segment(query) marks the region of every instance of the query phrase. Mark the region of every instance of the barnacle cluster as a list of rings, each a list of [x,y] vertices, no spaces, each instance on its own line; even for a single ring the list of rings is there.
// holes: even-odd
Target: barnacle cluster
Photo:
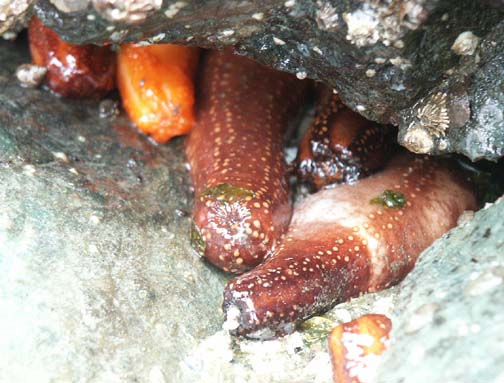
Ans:
[[[403,145],[413,152],[423,154],[431,152],[436,142],[445,135],[450,126],[450,119],[448,107],[448,94],[445,92],[438,92],[420,101],[414,109],[413,117],[407,127],[406,132],[400,135],[399,139],[402,145]],[[443,145],[441,141],[439,145]]]

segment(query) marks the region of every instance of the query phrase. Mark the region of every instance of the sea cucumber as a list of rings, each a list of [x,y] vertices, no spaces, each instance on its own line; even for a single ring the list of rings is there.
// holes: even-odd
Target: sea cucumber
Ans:
[[[116,56],[107,45],[102,47],[91,45],[73,45],[62,40],[54,31],[43,25],[40,20],[34,17],[29,24],[29,43],[33,64],[47,68],[46,81],[49,88],[55,92],[65,97],[76,98],[100,98],[115,88],[116,64]]]
[[[376,372],[377,362],[379,357],[388,346],[389,334],[392,328],[392,324],[389,318],[383,315],[377,314],[367,314],[349,322],[338,325],[331,332],[328,338],[328,342],[333,368],[333,383],[369,383],[373,381],[373,377]]]
[[[296,164],[298,178],[309,183],[317,190],[327,185],[346,182],[352,182],[382,167],[393,154],[395,129],[387,125],[380,125],[366,119],[343,105],[338,95],[333,93],[332,90],[324,88],[319,92],[317,113],[313,122],[302,139],[297,157]]]
[[[322,190],[309,196],[296,207],[291,224],[283,242],[269,258],[255,269],[231,280],[225,288],[223,306],[226,317],[226,326],[234,335],[245,335],[252,338],[270,338],[294,331],[296,324],[313,315],[324,311],[336,304],[363,293],[377,291],[398,283],[412,269],[419,254],[436,239],[455,225],[459,216],[465,209],[476,209],[475,198],[470,186],[460,173],[431,158],[402,154],[392,160],[384,171],[353,184]]]
[[[190,135],[186,146],[195,192],[192,239],[193,247],[213,264],[226,271],[235,273],[242,272],[259,264],[275,245],[287,228],[292,212],[283,153],[283,137],[291,117],[302,107],[307,84],[288,74],[270,69],[248,59],[225,52],[212,51],[207,54],[202,66],[202,74],[198,82],[199,88],[197,111],[197,121]]]
[[[120,47],[118,55],[118,85],[124,108],[137,127],[145,133],[150,135],[157,142],[164,143],[176,136],[188,133],[192,127],[195,119],[194,112],[195,97],[194,92],[194,82],[199,56],[199,49],[190,47],[170,44],[158,44],[147,46],[138,46],[134,44],[125,44]]]

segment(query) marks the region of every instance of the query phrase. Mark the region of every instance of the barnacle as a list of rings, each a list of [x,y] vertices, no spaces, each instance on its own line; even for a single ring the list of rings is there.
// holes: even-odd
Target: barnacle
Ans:
[[[450,120],[447,105],[447,94],[443,92],[437,92],[426,101],[417,111],[417,116],[421,125],[431,133],[434,137],[444,137],[450,124]]]
[[[407,128],[403,134],[402,139],[400,134],[399,139],[401,143],[411,151],[420,154],[426,154],[432,151],[438,138],[445,137],[447,129],[451,126],[456,126],[455,121],[452,125],[448,108],[448,95],[444,92],[437,92],[431,96],[420,101],[414,109],[414,113]]]
[[[403,138],[402,142],[404,146],[414,153],[423,154],[429,153],[434,146],[434,141],[428,129],[423,126],[419,124],[413,124],[411,128],[408,129]]]

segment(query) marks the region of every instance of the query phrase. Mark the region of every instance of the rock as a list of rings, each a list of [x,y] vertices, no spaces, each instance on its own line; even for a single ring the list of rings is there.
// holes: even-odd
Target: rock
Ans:
[[[435,154],[462,153],[473,160],[482,159],[496,160],[504,155],[504,93],[502,89],[504,66],[504,11],[501,1],[446,0],[358,1],[320,0],[316,1],[280,0],[246,2],[222,0],[204,1],[171,1],[142,0],[133,6],[131,0],[84,0],[75,8],[73,0],[38,0],[34,11],[44,22],[70,41],[74,43],[140,41],[145,43],[170,42],[213,48],[233,46],[237,52],[298,76],[324,81],[337,90],[347,105],[372,120],[399,125],[399,142],[413,151]]]
[[[396,304],[391,317],[393,325],[390,349],[385,354],[378,373],[378,382],[402,382],[406,383],[459,381],[476,382],[500,382],[504,377],[502,362],[504,355],[504,241],[504,198],[498,203],[476,213],[473,220],[449,232],[422,254],[414,270],[401,284],[397,292]]]
[[[30,14],[29,10],[36,0],[22,0],[4,1],[0,1],[0,34],[6,39],[14,38],[19,30],[25,25],[27,18]]]
[[[400,285],[375,294],[368,294],[337,306],[321,317],[316,317],[306,322],[301,331],[277,340],[262,342],[232,338],[222,330],[204,340],[182,362],[177,381],[190,382],[246,382],[251,383],[316,382],[332,382],[331,368],[327,346],[327,335],[333,326],[359,317],[367,313],[383,314],[392,319],[391,342],[380,363],[375,383],[402,382],[406,383],[429,382],[500,382],[504,376],[500,363],[504,355],[504,245],[504,197],[500,202],[476,213],[473,219],[447,233],[422,254],[415,268]]]
[[[168,146],[155,145],[138,133],[124,117],[100,118],[98,102],[70,101],[51,95],[48,91],[23,88],[17,83],[15,72],[18,64],[29,61],[28,55],[12,43],[2,42],[0,46],[0,198],[0,353],[0,382],[170,382],[184,353],[189,351],[200,339],[217,331],[222,324],[221,299],[225,279],[223,275],[204,264],[191,250],[188,242],[189,220],[179,212],[191,210],[191,197],[180,140]]]
[[[28,87],[36,87],[40,86],[44,79],[47,73],[47,69],[48,68],[32,64],[22,64],[17,68],[16,72],[16,76],[20,84],[20,85]]]
[[[402,112],[399,135],[399,142],[414,152],[434,154],[438,155],[452,152],[461,153],[473,160],[485,159],[496,160],[504,155],[504,95],[504,22],[500,22],[476,47],[471,47],[472,54],[462,54],[459,65],[447,70],[448,76],[416,103],[413,107]],[[460,34],[454,44],[465,35],[465,39],[472,40],[458,44],[477,44],[478,39],[470,30]]]

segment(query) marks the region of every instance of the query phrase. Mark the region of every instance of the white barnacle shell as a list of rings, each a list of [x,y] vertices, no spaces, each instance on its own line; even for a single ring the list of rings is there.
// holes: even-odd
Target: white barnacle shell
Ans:
[[[472,31],[466,31],[458,35],[451,48],[454,53],[458,55],[473,55],[477,48],[480,40],[480,38],[474,35]]]
[[[430,152],[434,146],[434,142],[432,136],[428,130],[423,125],[415,124],[408,129],[403,138],[403,145],[411,151],[415,153],[421,154],[425,154]]]
[[[450,124],[450,120],[448,112],[447,101],[447,94],[443,92],[437,92],[426,101],[417,111],[417,116],[419,123],[433,135],[436,137],[444,137]]]

